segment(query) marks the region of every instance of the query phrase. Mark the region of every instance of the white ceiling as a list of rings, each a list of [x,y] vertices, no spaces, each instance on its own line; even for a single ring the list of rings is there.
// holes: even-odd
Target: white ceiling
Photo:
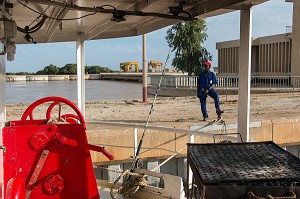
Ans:
[[[76,41],[78,33],[82,33],[85,40],[134,36],[153,31],[181,21],[183,21],[170,13],[169,7],[177,7],[182,0],[64,0],[18,0],[11,0],[10,3],[13,3],[13,8],[8,11],[19,28],[25,29],[25,25],[31,28],[36,24],[42,20],[41,14],[48,16],[39,30],[30,34],[37,43],[72,41]],[[235,0],[185,0],[186,3],[183,6],[183,10],[189,12],[193,17],[202,18],[221,14],[235,10],[243,9],[252,5],[264,2],[266,0],[255,0],[251,1]],[[126,11],[129,13],[125,15],[126,21],[120,22],[111,21],[113,8],[114,7],[118,10]],[[25,33],[18,32],[15,42],[19,44],[28,42],[24,38]],[[67,19],[81,17],[87,14],[94,14],[83,18],[74,20],[65,20]],[[185,13],[180,13],[179,16],[187,18],[190,17]],[[135,16],[131,14],[146,15],[148,16]],[[8,10],[2,6],[3,13]],[[96,13],[90,11],[100,11]],[[102,9],[98,8],[103,5]],[[55,19],[62,19],[61,21]]]

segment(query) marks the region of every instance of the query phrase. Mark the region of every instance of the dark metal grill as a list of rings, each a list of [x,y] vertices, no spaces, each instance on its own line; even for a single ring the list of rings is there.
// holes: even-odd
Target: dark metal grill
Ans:
[[[203,185],[226,183],[237,183],[238,185],[256,182],[270,183],[282,182],[287,183],[300,182],[300,160],[296,157],[288,152],[287,152],[272,142],[261,142],[257,143],[239,143],[205,144],[188,144],[188,155],[191,160],[191,165],[196,168]]]

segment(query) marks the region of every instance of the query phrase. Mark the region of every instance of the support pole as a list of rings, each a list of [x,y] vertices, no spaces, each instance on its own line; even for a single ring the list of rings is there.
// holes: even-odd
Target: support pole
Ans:
[[[146,34],[143,34],[143,103],[146,103],[147,101],[147,68],[146,53]]]
[[[78,91],[77,94],[77,103],[78,107],[81,111],[84,117],[85,117],[85,79],[84,60],[84,41],[83,34],[81,33],[77,33],[77,87]]]
[[[298,0],[294,0],[293,3],[293,22],[292,37],[292,41],[291,60],[291,75],[293,76],[299,76],[300,74],[300,50],[299,52],[300,44],[300,24],[299,20],[300,14],[300,1]],[[300,85],[298,77],[295,77],[293,81],[292,80],[293,88],[298,86],[298,89]],[[289,68],[288,64],[286,67]]]
[[[193,193],[192,192],[190,197],[190,191],[193,190],[193,175],[190,165],[188,158],[187,161],[187,188],[186,186],[187,194],[187,199],[192,198]],[[190,143],[194,143],[195,141],[195,134],[191,133],[190,136]]]
[[[250,110],[250,94],[251,72],[251,56],[252,34],[252,9],[251,7],[247,10],[240,10],[240,36],[239,71],[239,81],[238,86],[239,84],[238,95],[238,131],[241,135],[243,140],[249,142],[249,132]]]
[[[7,186],[3,183],[4,181],[4,175],[3,164],[4,160],[3,153],[3,140],[2,129],[5,125],[6,119],[6,103],[5,99],[6,87],[5,88],[6,82],[6,55],[2,55],[4,54],[0,55],[0,63],[1,61],[0,68],[0,92],[2,93],[0,97],[0,146],[2,146],[0,150],[0,194],[0,198],[4,198],[5,195],[4,190],[4,186]],[[3,42],[4,41],[0,42],[0,51],[3,52],[4,50],[4,44]]]
[[[134,138],[134,152],[133,156],[134,158],[137,152],[138,144],[138,133],[137,128],[133,128]]]

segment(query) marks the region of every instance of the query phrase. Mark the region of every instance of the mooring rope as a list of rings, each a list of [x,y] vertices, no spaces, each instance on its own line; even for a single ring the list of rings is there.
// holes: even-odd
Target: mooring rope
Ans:
[[[147,177],[147,175],[143,175],[136,173],[129,171],[131,170],[126,170],[124,171],[116,169],[93,165],[95,166],[92,167],[104,170],[111,171],[109,172],[121,173],[121,174],[114,182],[112,186],[110,191],[110,195],[112,199],[116,199],[119,194],[123,195],[135,193],[142,187],[144,187],[148,185],[148,183],[145,177]],[[122,186],[117,187],[118,183],[122,178],[127,179],[120,185]]]
[[[135,193],[139,189],[147,185],[147,180],[146,182],[145,176],[139,177],[133,177],[133,175],[128,175],[129,171],[125,171],[115,180],[114,185],[118,183],[121,178],[124,177],[124,180],[120,188],[118,188],[115,192],[113,191],[115,186],[112,187],[110,193],[111,193],[111,197],[114,199],[116,198],[118,194],[122,194],[122,195],[130,193]],[[170,57],[171,51],[172,48],[170,47],[163,67],[158,85],[151,105],[144,130],[138,145],[136,153],[134,154],[131,172],[133,172],[135,168],[138,168],[139,160],[138,156],[139,156],[142,146],[144,137],[148,128],[151,116],[154,110],[154,106],[161,86],[162,80],[165,74],[165,71],[166,65]],[[173,39],[174,39],[176,35],[175,35]],[[132,186],[131,188],[129,187]]]
[[[136,193],[139,189],[144,187],[148,185],[146,178],[145,180],[146,175],[139,175],[141,174],[136,175],[132,175],[133,173],[129,171],[131,170],[126,170],[116,179],[110,191],[110,195],[112,199],[116,199],[119,194],[124,195],[128,194],[132,194]],[[126,179],[124,181],[119,188],[116,188],[116,186],[120,179],[123,179],[121,178]]]
[[[118,194],[123,194],[122,195],[130,193],[135,193],[139,189],[147,185],[147,182],[144,175],[134,176],[128,174],[133,172],[135,168],[138,168],[139,159],[138,157],[140,153],[142,146],[144,137],[148,128],[151,116],[154,110],[154,106],[161,86],[162,80],[165,74],[166,65],[170,57],[171,52],[172,48],[170,47],[165,61],[157,88],[153,99],[149,113],[147,119],[145,127],[138,145],[137,150],[134,157],[133,158],[132,168],[130,171],[126,170],[115,180],[114,184],[111,188],[111,189],[110,193],[112,198],[115,199],[116,198]],[[158,169],[168,161],[174,157],[180,152],[186,148],[188,146],[186,146],[181,149],[175,153],[166,160],[153,169],[152,171]],[[122,177],[124,180],[120,188],[117,189],[117,191],[112,191],[114,190],[116,185]],[[176,34],[175,34],[173,38],[173,42],[175,40]],[[225,125],[225,131],[226,129],[226,123]]]
[[[159,91],[161,86],[162,80],[165,74],[165,68],[168,61],[170,57],[171,51],[172,48],[169,48],[168,54],[163,67],[159,82],[153,99],[152,103],[147,119],[145,127],[140,140],[139,143],[135,156],[133,161],[132,170],[137,167],[138,157],[142,146],[143,140],[145,135],[150,121],[151,115],[154,110],[154,105],[155,105],[158,94]],[[175,39],[175,36],[174,37]]]

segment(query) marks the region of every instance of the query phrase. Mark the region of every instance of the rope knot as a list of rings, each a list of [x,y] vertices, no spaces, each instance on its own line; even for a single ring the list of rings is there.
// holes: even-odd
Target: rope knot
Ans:
[[[147,176],[145,175],[141,175],[136,173],[132,173],[128,170],[126,170],[118,177],[114,183],[114,185],[112,186],[110,194],[113,199],[117,199],[116,198],[118,194],[124,195],[137,193],[136,192],[141,188],[143,188],[148,185],[148,183],[145,177]],[[119,188],[115,188],[117,183],[122,177],[125,179]],[[112,191],[115,189],[116,189],[116,191]]]

